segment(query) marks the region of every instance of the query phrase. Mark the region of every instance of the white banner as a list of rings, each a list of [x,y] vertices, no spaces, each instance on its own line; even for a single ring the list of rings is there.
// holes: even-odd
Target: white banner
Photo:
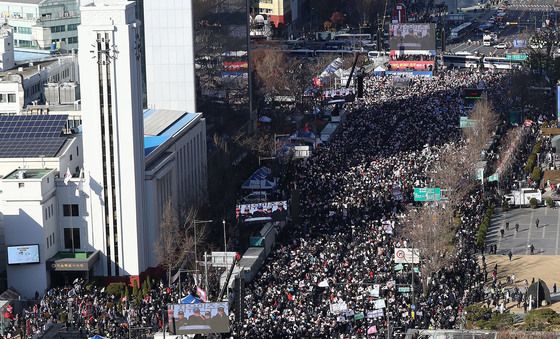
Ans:
[[[386,307],[385,300],[386,299],[379,299],[375,301],[374,302],[374,309],[378,310]]]
[[[369,295],[375,297],[379,297],[380,287],[379,283],[369,287],[368,292],[369,290]]]
[[[378,310],[368,311],[367,314],[367,318],[370,319],[382,317],[384,316],[384,312],[383,309],[376,309]]]
[[[418,249],[402,248],[395,248],[394,258],[394,262],[397,263],[408,264],[412,263],[417,264],[420,262],[420,253]]]
[[[340,302],[336,303],[331,303],[330,306],[330,312],[333,314],[339,314],[346,311],[347,309],[347,304],[344,302]]]

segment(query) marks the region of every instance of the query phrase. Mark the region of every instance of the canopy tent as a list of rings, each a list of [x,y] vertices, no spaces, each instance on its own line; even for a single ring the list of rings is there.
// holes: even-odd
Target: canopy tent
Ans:
[[[378,66],[373,70],[373,74],[376,75],[383,75],[385,73],[386,69],[386,68],[382,66]]]
[[[95,336],[91,337],[91,339],[108,339],[99,335],[93,335]]]
[[[271,169],[263,166],[255,171],[242,185],[242,189],[249,190],[272,190],[276,188],[276,183],[268,178],[271,174]]]
[[[199,298],[191,294],[188,295],[180,300],[180,303],[183,304],[197,304],[202,303],[202,300]]]
[[[268,123],[272,122],[272,119],[270,117],[266,116],[261,116],[258,120],[259,122],[264,123]]]

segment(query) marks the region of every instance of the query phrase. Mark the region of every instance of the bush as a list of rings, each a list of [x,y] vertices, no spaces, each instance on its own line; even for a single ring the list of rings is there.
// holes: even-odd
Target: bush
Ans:
[[[531,198],[529,202],[531,208],[533,208],[533,209],[537,208],[538,204],[538,202],[536,198]]]
[[[483,247],[485,242],[485,238],[487,234],[489,226],[490,226],[491,220],[493,213],[494,207],[490,206],[486,211],[477,233],[477,238],[476,242],[478,247],[481,248]]]
[[[538,142],[533,146],[532,153],[536,155],[537,153],[541,153],[542,147],[540,140],[539,142]]]
[[[550,197],[549,197],[545,198],[545,200],[546,206],[550,207],[554,207],[554,202],[552,198]]]
[[[125,288],[125,284],[121,282],[122,283],[112,283],[107,286],[105,290],[107,294],[109,294],[117,297],[120,298],[124,295]]]
[[[535,182],[540,182],[541,176],[541,170],[537,165],[532,171],[531,175],[531,179]]]
[[[560,315],[554,311],[548,308],[540,308],[542,309],[531,310],[527,315],[525,319],[523,329],[531,331],[547,331],[552,330],[556,328],[560,325]]]
[[[530,173],[532,172],[536,162],[536,154],[532,153],[529,157],[525,166],[524,169],[527,172],[525,173]]]

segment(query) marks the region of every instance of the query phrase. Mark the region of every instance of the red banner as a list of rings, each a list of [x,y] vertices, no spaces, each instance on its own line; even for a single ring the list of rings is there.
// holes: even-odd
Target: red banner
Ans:
[[[230,71],[236,71],[245,70],[248,68],[248,64],[247,61],[224,61],[223,64],[225,70]]]
[[[435,61],[418,61],[396,60],[392,60],[388,62],[391,70],[405,70],[428,71],[434,69]]]

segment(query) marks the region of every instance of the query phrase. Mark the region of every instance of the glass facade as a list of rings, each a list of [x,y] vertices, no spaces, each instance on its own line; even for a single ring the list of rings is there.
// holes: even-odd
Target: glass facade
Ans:
[[[209,126],[214,126],[215,130],[210,132],[224,133],[237,131],[241,128],[251,130],[251,107],[250,100],[251,94],[249,88],[250,81],[249,77],[248,4],[248,0],[193,0],[194,47],[197,88],[197,110],[204,113]]]

